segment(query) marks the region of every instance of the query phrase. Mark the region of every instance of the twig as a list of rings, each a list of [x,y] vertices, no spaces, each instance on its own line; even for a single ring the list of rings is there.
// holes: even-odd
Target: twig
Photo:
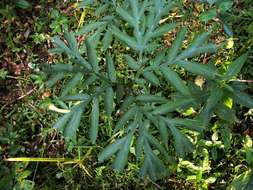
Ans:
[[[7,106],[12,104],[19,100],[23,99],[24,98],[32,93],[36,90],[36,85],[34,88],[30,90],[25,94],[21,96],[16,99],[9,102],[2,106],[1,111]]]
[[[251,20],[251,18],[248,18],[236,15],[229,13],[225,13],[227,14],[233,17],[234,17],[245,20]]]
[[[233,79],[229,81],[234,81],[248,83],[253,83],[253,80],[243,80],[237,79]]]
[[[151,179],[147,178],[150,182],[158,188],[158,189],[163,190],[163,188],[153,181]]]
[[[36,90],[36,85],[34,88],[30,90],[25,94],[17,98],[17,100],[20,100],[34,92],[35,88]]]
[[[6,78],[8,78],[18,80],[28,80],[22,77],[18,77],[7,75]]]

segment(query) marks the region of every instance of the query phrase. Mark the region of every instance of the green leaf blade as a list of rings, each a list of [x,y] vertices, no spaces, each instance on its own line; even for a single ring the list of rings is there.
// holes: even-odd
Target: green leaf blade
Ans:
[[[146,94],[148,95],[143,94],[145,95],[140,95],[136,97],[136,100],[142,102],[151,102],[149,103],[156,102],[160,103],[162,102],[166,102],[167,100],[166,98],[156,95],[152,95]]]
[[[128,55],[124,55],[124,57],[129,67],[134,70],[138,70],[141,66],[130,56]]]
[[[120,130],[120,129],[124,127],[124,126],[128,121],[129,120],[133,118],[136,114],[138,110],[138,107],[135,106],[131,108],[126,112],[125,112],[121,118],[120,118],[116,124],[114,131],[114,133],[115,133]]]
[[[106,62],[108,74],[109,79],[113,82],[116,82],[117,78],[116,80],[116,72],[115,68],[114,63],[110,55],[109,54],[108,52],[106,55]]]
[[[111,29],[111,31],[115,37],[119,39],[121,41],[128,45],[130,47],[137,51],[139,51],[143,50],[144,47],[143,47],[136,42],[136,40],[125,33],[124,33],[117,28],[113,26]]]
[[[173,101],[169,101],[169,102],[155,108],[151,113],[155,115],[159,115],[166,114],[170,112],[175,111],[177,109],[190,106],[194,101],[195,100],[188,98],[184,98],[186,99],[178,99]]]
[[[245,64],[248,57],[248,55],[249,54],[245,53],[230,64],[226,73],[225,76],[226,79],[230,79],[238,74],[243,66]]]
[[[77,35],[82,35],[91,31],[97,29],[102,26],[106,24],[106,22],[93,22],[91,23],[86,25],[81,28],[76,34]]]
[[[105,106],[105,110],[108,117],[109,116],[110,117],[112,113],[113,109],[114,97],[114,92],[112,87],[109,87],[106,89],[104,102]]]
[[[186,153],[194,151],[193,150],[193,146],[192,144],[187,137],[180,132],[175,126],[168,124],[169,127],[173,136],[174,140],[174,145],[177,153],[180,157],[184,157]]]
[[[94,97],[92,103],[93,103],[92,108],[91,114],[90,117],[90,132],[89,130],[90,139],[93,145],[94,144],[96,143],[96,141],[98,135],[99,119],[99,102],[98,97]]]
[[[204,125],[207,125],[211,118],[213,113],[213,109],[220,100],[222,99],[223,95],[223,91],[217,84],[213,84],[210,90],[210,94],[209,98],[208,98],[205,106],[201,112],[199,116],[203,121]]]
[[[70,80],[69,81],[65,86],[64,84],[64,87],[61,93],[61,97],[63,97],[67,95],[80,81],[81,80],[83,75],[81,74],[83,73],[76,73],[72,79]]]
[[[206,78],[211,79],[215,79],[216,75],[217,75],[216,71],[206,65],[192,62],[186,61],[181,61],[183,60],[175,62],[175,64],[179,66],[184,68],[185,69],[190,72],[198,75],[202,75]]]
[[[122,146],[124,142],[124,139],[119,139],[117,140],[113,143],[109,145],[105,148],[99,153],[98,158],[99,162],[103,162],[107,160],[120,149],[121,149]]]
[[[73,140],[71,141],[76,142],[76,132],[79,126],[81,121],[81,117],[85,108],[87,104],[86,101],[75,106],[72,111],[73,111],[72,117],[65,128],[64,133],[64,137],[68,140]]]
[[[116,10],[117,13],[128,23],[132,26],[135,27],[137,25],[136,21],[127,11],[120,7],[119,6]]]
[[[145,79],[153,85],[155,86],[159,86],[160,82],[156,75],[151,71],[144,71],[142,74]]]
[[[169,63],[171,63],[176,57],[183,43],[183,41],[185,38],[185,37],[187,30],[186,28],[182,28],[177,35],[177,36],[169,50],[167,57],[168,64]]]
[[[170,31],[177,27],[177,24],[175,23],[169,23],[171,24],[166,24],[161,26],[155,30],[152,34],[153,39],[154,38],[159,37],[165,34],[165,33]]]
[[[62,132],[63,132],[65,127],[67,123],[71,117],[73,113],[71,112],[65,114],[60,118],[59,118],[57,122],[53,125],[53,128],[58,130]]]
[[[184,83],[182,79],[179,77],[177,73],[168,67],[166,66],[162,66],[161,69],[161,73],[162,71],[163,75],[168,82],[172,85],[181,93],[186,96],[191,96],[191,94],[188,88]]]
[[[91,41],[88,37],[85,41],[86,48],[87,50],[88,60],[89,62],[92,66],[92,68],[94,72],[98,73],[99,69],[98,62],[98,60],[95,49],[92,45]]]
[[[127,135],[124,141],[123,147],[121,148],[117,154],[117,156],[112,166],[114,169],[114,170],[118,171],[122,171],[126,165],[128,160],[128,156],[131,143],[132,137],[132,133],[131,133]]]

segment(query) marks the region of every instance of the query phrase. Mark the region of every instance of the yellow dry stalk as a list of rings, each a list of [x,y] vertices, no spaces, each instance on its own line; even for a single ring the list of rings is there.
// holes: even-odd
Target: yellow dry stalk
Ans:
[[[86,168],[82,163],[78,165],[88,176],[92,178],[92,176],[88,170],[87,168],[86,170]]]
[[[83,26],[85,15],[86,17],[86,11],[84,8],[83,11],[79,20],[78,25],[78,29]]]
[[[69,161],[61,163],[58,164],[58,166],[62,168],[65,164],[76,164],[73,167],[73,168],[78,167],[83,170],[85,174],[86,174],[90,177],[92,178],[92,176],[89,171],[85,166],[83,163],[84,163],[87,157],[91,154],[92,148],[90,148],[81,160],[80,156],[79,159],[73,161]]]
[[[48,107],[49,110],[54,111],[60,113],[69,113],[70,111],[71,110],[57,108],[54,104],[49,104]]]
[[[45,158],[29,157],[18,157],[16,158],[11,158],[5,159],[5,161],[12,162],[69,162],[76,163],[80,160],[77,159],[73,159],[61,158]]]
[[[88,156],[86,155],[91,153],[90,152],[89,150],[82,160],[78,159],[59,158],[43,158],[29,157],[25,157],[11,158],[5,159],[5,161],[12,162],[52,162],[57,163],[58,166],[61,167],[64,165],[75,164],[74,168],[75,167],[78,166],[80,168],[90,177],[92,177],[92,176],[88,170],[84,165],[83,163],[85,158]]]
[[[77,26],[78,29],[83,26],[85,17],[87,12],[85,8],[83,8],[85,7],[81,8],[82,12],[80,18],[79,17],[78,28]],[[77,1],[73,6],[75,9],[77,7],[79,0],[77,0]],[[98,1],[95,1],[96,4]]]
[[[57,107],[53,104],[49,104],[48,107],[49,110],[54,111],[56,112],[66,114],[64,113],[68,113],[72,110],[65,109],[62,109]],[[81,103],[81,101],[78,101],[73,104],[76,105],[77,105]]]
[[[78,29],[83,26],[84,20],[86,15],[86,11],[85,8],[84,8],[79,9],[83,11],[82,12],[80,18],[77,20],[79,20],[78,23],[77,29],[78,27]],[[73,4],[73,7],[76,8],[77,8],[77,7],[79,0],[77,0],[77,2]],[[77,19],[77,15],[79,12],[79,10],[75,12],[75,16]]]
[[[63,171],[64,165],[75,164],[73,167],[74,168],[78,167],[83,170],[85,174],[86,174],[90,177],[92,178],[92,176],[89,171],[84,165],[83,162],[84,162],[83,158],[82,160],[76,159],[78,160],[69,161],[61,163],[59,162],[57,163],[58,167],[62,169]]]

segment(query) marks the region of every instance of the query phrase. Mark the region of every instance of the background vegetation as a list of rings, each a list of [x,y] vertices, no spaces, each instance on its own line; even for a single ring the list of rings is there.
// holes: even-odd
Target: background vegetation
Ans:
[[[232,124],[228,122],[212,121],[212,126],[196,144],[193,153],[187,155],[184,159],[179,159],[177,165],[173,165],[172,172],[168,177],[155,181],[148,179],[143,180],[137,176],[139,166],[131,161],[123,172],[115,172],[110,169],[111,162],[98,163],[97,157],[102,147],[87,145],[88,135],[84,132],[78,134],[78,145],[67,143],[52,127],[59,115],[49,109],[49,105],[59,105],[56,99],[61,92],[61,83],[51,88],[46,87],[47,76],[42,70],[42,65],[46,63],[53,64],[63,61],[67,61],[66,57],[49,53],[49,49],[53,47],[51,39],[56,35],[61,35],[64,30],[69,29],[74,31],[88,23],[96,17],[95,10],[88,6],[84,7],[79,7],[76,1],[67,1],[41,0],[28,2],[23,0],[17,1],[6,1],[0,4],[0,31],[0,102],[1,106],[0,125],[0,152],[2,159],[0,163],[0,189],[118,189],[239,189],[252,189],[253,178],[252,167],[252,139],[253,113],[252,109],[236,106],[236,122]],[[176,6],[168,16],[171,21],[178,22],[187,27],[190,32],[189,40],[197,33],[203,30],[212,30],[211,40],[215,42],[220,48],[214,59],[218,67],[225,70],[230,63],[245,52],[248,52],[248,60],[238,77],[240,84],[248,84],[247,92],[251,96],[253,91],[252,78],[253,73],[252,58],[253,30],[253,4],[251,0],[218,2],[220,1],[178,1]],[[34,162],[6,162],[6,159],[15,157],[58,158],[54,160],[31,160]],[[104,145],[113,121],[104,121],[107,128],[102,130],[97,143],[99,145]],[[172,31],[163,36],[160,41],[169,48],[178,31]],[[118,75],[123,77],[128,75],[126,65],[118,65],[122,70]],[[208,56],[202,56],[197,60],[205,64],[208,60]],[[85,128],[86,123],[81,123],[81,128]],[[197,78],[196,81],[202,82],[202,78]],[[77,42],[84,42],[81,37]]]

